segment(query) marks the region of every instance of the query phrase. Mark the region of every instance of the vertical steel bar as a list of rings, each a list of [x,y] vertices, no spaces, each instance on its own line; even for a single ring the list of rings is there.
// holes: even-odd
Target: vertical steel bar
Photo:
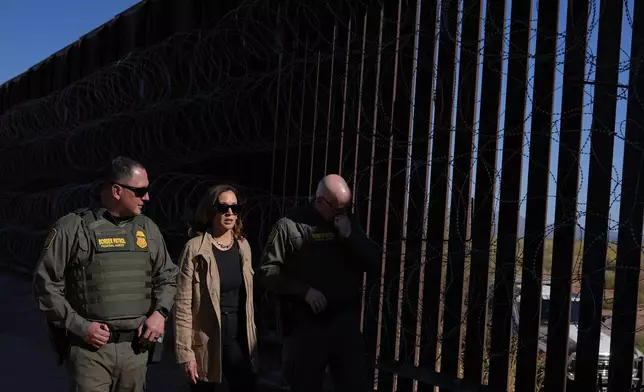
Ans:
[[[410,345],[413,341],[413,364],[418,366],[420,358],[420,349],[422,329],[422,287],[425,268],[425,261],[428,219],[429,175],[431,140],[430,135],[434,104],[432,100],[434,89],[435,65],[437,49],[436,39],[438,32],[438,0],[419,0],[417,20],[416,53],[416,79],[414,85],[413,131],[412,154],[411,158],[412,166],[409,183],[409,208],[407,226],[407,244],[406,259],[414,263],[414,267],[407,267],[405,273],[406,301],[410,309],[403,313],[403,337]],[[401,383],[399,390],[403,392],[412,392],[417,385],[415,381],[411,383]]]
[[[530,392],[536,390],[537,355],[539,340],[541,297],[541,288],[547,204],[551,144],[553,101],[553,95],[555,79],[559,9],[559,0],[540,0],[538,10],[537,40],[536,45],[534,87],[531,113],[529,165],[527,183],[527,198],[524,240],[523,265],[521,276],[521,294],[517,365],[515,390]]]
[[[464,365],[464,380],[476,383],[482,383],[484,349],[486,348],[487,304],[489,272],[490,248],[493,232],[492,221],[496,199],[495,194],[496,180],[501,86],[503,70],[503,55],[506,0],[488,0],[485,18],[485,30],[481,101],[480,107],[475,200],[473,204],[471,236],[472,240],[471,263],[468,296],[468,309]],[[511,50],[516,51],[517,42],[516,35],[512,29],[511,36]],[[526,38],[525,43],[526,48],[529,29],[522,29]],[[526,2],[514,2],[512,6],[520,6]],[[513,11],[512,18],[515,23],[517,15]],[[516,72],[516,65],[507,71]],[[525,97],[525,83],[523,83],[523,97]],[[523,55],[524,65],[527,61],[527,56]],[[525,80],[526,66],[522,72]],[[527,10],[531,9],[528,1]],[[521,85],[519,79],[516,84]]]
[[[457,379],[461,348],[462,310],[465,260],[467,251],[472,175],[472,152],[474,141],[475,111],[478,97],[479,51],[481,28],[481,0],[464,0],[459,62],[458,99],[456,115],[452,184],[447,264],[445,280],[445,308],[443,320],[443,340],[441,346],[441,373],[451,378]]]
[[[494,286],[490,351],[490,366],[489,385],[498,388],[507,388],[509,365],[511,327],[514,300],[513,296],[515,276],[519,210],[521,199],[520,194],[522,178],[526,85],[526,58],[528,43],[525,36],[514,35],[516,46],[510,44],[517,53],[511,53],[518,59],[509,64],[513,67],[513,75],[508,76],[508,96],[513,98],[506,100],[506,112],[502,161],[502,174],[500,188],[500,204],[499,209],[496,264]],[[529,16],[528,3],[522,9],[519,4],[513,4],[513,16],[524,17]],[[526,26],[512,26],[512,29],[526,29]],[[519,79],[517,84],[510,76],[514,76]],[[547,7],[544,1],[540,7]]]
[[[385,4],[385,17],[390,19],[391,34],[393,35],[393,73],[390,105],[388,130],[387,201],[385,205],[385,218],[384,222],[386,230],[386,254],[385,258],[386,270],[385,284],[387,284],[385,308],[383,312],[387,319],[387,338],[383,337],[382,344],[387,340],[387,359],[397,361],[400,357],[402,310],[403,312],[404,274],[406,265],[405,252],[406,241],[404,232],[407,218],[408,182],[407,183],[408,159],[411,149],[410,138],[412,134],[410,126],[412,104],[411,89],[414,71],[414,38],[416,7],[408,1],[399,0],[398,4],[391,2]],[[398,377],[394,374],[391,390],[398,390]]]
[[[359,163],[366,169],[358,175],[358,195],[355,200],[367,200],[356,207],[366,221],[365,231],[367,235],[377,241],[382,237],[378,235],[377,223],[374,223],[372,211],[374,200],[373,180],[374,172],[374,157],[377,140],[377,115],[380,92],[380,60],[382,40],[382,9],[380,5],[374,2],[369,5],[365,19],[365,48],[363,89],[361,97],[362,115],[359,131],[364,138],[364,143],[360,147]],[[378,320],[380,304],[381,274],[367,274],[366,278],[365,291],[363,331],[367,342],[367,356],[375,362],[378,354],[379,337],[378,333],[380,326]],[[374,381],[376,373],[374,368]]]
[[[360,154],[364,155],[364,138],[359,131],[361,125],[362,107],[361,101],[363,86],[365,31],[366,33],[366,8],[360,3],[351,9],[350,36],[347,49],[347,59],[348,63],[346,76],[347,80],[345,124],[343,128],[344,140],[343,156],[346,157],[345,163],[342,167],[344,178],[348,179],[352,190],[352,200],[353,212],[358,217],[358,221],[361,225],[365,225],[364,216],[358,216],[357,202],[359,162]],[[366,275],[364,273],[362,285],[361,312],[361,331],[364,325],[364,315]]]
[[[293,176],[289,176],[289,153],[291,149],[292,140],[291,132],[293,113],[295,111],[294,106],[297,105],[297,93],[294,88],[294,82],[296,74],[296,68],[292,68],[288,70],[289,82],[287,91],[288,97],[286,98],[287,102],[286,115],[282,123],[279,124],[280,129],[284,128],[285,135],[282,143],[276,147],[280,150],[279,158],[283,170],[281,178],[282,182],[281,196],[280,215],[284,215],[286,209],[287,195],[287,185],[293,181]],[[297,51],[297,39],[292,39],[291,54],[286,54],[291,56]],[[298,36],[297,27],[297,22],[292,22],[295,30],[291,32],[294,36]],[[288,40],[283,37],[282,48],[286,48],[288,44]],[[289,34],[284,32],[284,36]],[[280,119],[276,117],[276,122]]]
[[[303,135],[305,134],[304,127],[307,122],[304,117],[309,110],[305,110],[307,101],[307,89],[308,85],[307,80],[309,76],[307,70],[309,66],[308,35],[304,35],[304,47],[298,46],[298,53],[301,58],[303,58],[303,70],[301,84],[301,96],[299,104],[300,108],[298,132],[298,151],[296,169],[296,174],[294,198],[297,200],[300,196],[308,193],[302,190],[302,184],[307,182],[302,177],[302,170],[303,154],[305,154],[303,147]],[[298,45],[302,43],[297,39]]]
[[[26,79],[28,88],[27,90],[28,100],[37,99],[40,95],[41,90],[42,92],[42,84],[41,82],[44,76],[42,71],[45,65],[41,65],[31,68],[27,73],[27,77]]]
[[[370,235],[368,212],[368,184],[361,168],[368,167],[368,149],[370,145],[366,132],[367,126],[365,126],[367,119],[363,117],[369,106],[369,100],[363,100],[365,92],[369,92],[371,79],[370,74],[373,68],[367,53],[367,37],[372,28],[373,21],[369,19],[370,13],[367,8],[364,13],[359,14],[360,28],[361,53],[360,84],[358,91],[356,114],[356,146],[353,181],[353,211],[357,216],[359,222],[364,225],[366,235]],[[366,322],[370,312],[369,303],[372,278],[365,273],[363,279],[363,292],[361,316],[361,328],[367,342],[375,335],[368,334],[370,325]]]
[[[559,148],[553,246],[551,286],[550,297],[545,377],[544,384],[547,391],[566,391],[566,371],[568,360],[568,347],[570,323],[572,270],[575,246],[575,233],[577,226],[577,205],[579,182],[580,155],[584,97],[588,20],[589,0],[576,0],[568,3],[563,79],[561,131]]]
[[[136,48],[136,13],[125,13],[118,16],[118,18],[114,25],[119,27],[119,35],[116,47],[117,57],[120,59],[124,57]],[[190,21],[192,21],[194,16],[191,14]]]
[[[329,155],[335,155],[330,151],[336,146],[330,146],[330,141],[333,137],[332,134],[335,133],[335,129],[332,129],[332,125],[336,120],[336,114],[334,111],[336,102],[339,101],[335,95],[339,89],[338,88],[335,75],[339,61],[340,56],[336,46],[338,35],[338,26],[336,20],[333,26],[332,43],[330,50],[329,58],[330,66],[328,82],[328,98],[326,118],[326,132],[324,154],[324,167],[323,174],[325,175],[329,173]],[[337,157],[332,160],[335,164]]]
[[[320,50],[314,52],[314,56],[316,57],[316,75],[314,99],[313,98],[314,103],[313,120],[311,142],[311,160],[308,193],[309,200],[315,193],[314,186],[321,179],[314,176],[316,159],[319,161],[319,158],[316,158],[315,149],[316,145],[316,134],[318,130],[318,116],[320,81],[320,70],[322,67]]]
[[[619,220],[620,224],[618,236],[615,284],[611,338],[608,392],[626,391],[630,389],[633,369],[633,359],[632,355],[634,343],[637,309],[638,289],[641,264],[642,228],[644,212],[644,191],[641,176],[644,171],[644,112],[641,106],[641,100],[644,95],[644,75],[641,70],[644,63],[644,4],[640,1],[634,1],[633,26],[631,41],[629,85],[625,136],[620,211]]]
[[[608,224],[609,220],[615,121],[616,116],[617,87],[620,63],[623,3],[601,0],[600,5],[597,57],[593,109],[593,119],[591,132],[591,149],[588,178],[588,184],[581,287],[580,310],[578,330],[576,367],[573,372],[581,377],[575,377],[576,390],[596,390],[599,353],[599,348],[607,247]]]
[[[355,149],[349,148],[349,152],[345,152],[345,133],[347,129],[347,117],[348,107],[352,107],[348,99],[348,90],[350,86],[355,87],[355,83],[349,81],[349,75],[352,44],[352,37],[356,24],[355,15],[351,8],[347,8],[349,11],[349,16],[346,27],[340,28],[340,37],[344,42],[344,67],[342,81],[342,111],[340,123],[339,148],[338,159],[338,173],[343,176],[343,170],[346,165],[353,163]],[[346,40],[343,39],[346,33]]]
[[[375,353],[377,360],[393,356],[394,336],[389,332],[394,330],[395,319],[389,305],[391,300],[388,296],[392,282],[398,281],[392,275],[392,270],[387,266],[388,244],[388,238],[387,214],[389,205],[388,183],[390,179],[388,171],[389,155],[389,134],[391,109],[394,101],[395,63],[396,1],[382,3],[380,19],[381,17],[380,32],[378,38],[379,43],[377,53],[377,81],[378,101],[373,114],[373,140],[371,152],[371,177],[370,184],[372,199],[370,216],[372,217],[371,236],[377,241],[383,243],[379,287],[377,322],[378,326],[377,331]],[[376,369],[375,373],[376,389],[388,390],[392,380],[392,374],[385,374],[383,379]],[[393,292],[397,291],[394,283]]]
[[[314,167],[312,168],[313,178],[312,195],[316,194],[315,193],[318,181],[327,173],[327,163],[329,151],[328,142],[330,135],[330,128],[332,119],[333,99],[336,84],[334,78],[335,62],[336,20],[333,11],[326,2],[320,2],[314,5],[315,15],[319,24],[315,27],[319,30],[317,45],[320,51],[320,55],[319,82],[317,107],[318,113],[316,131],[318,135],[314,143],[317,145],[314,160]]]
[[[168,7],[168,12],[170,13],[172,29],[172,33],[185,33],[195,27],[193,23],[195,20],[193,13],[194,8],[194,4],[193,0],[172,0]]]
[[[401,211],[397,211],[400,205],[401,198],[391,194],[392,181],[396,182],[394,189],[405,189],[400,174],[392,175],[392,166],[399,167],[399,152],[394,150],[394,144],[400,143],[398,124],[394,124],[397,113],[395,107],[399,92],[398,68],[400,41],[400,12],[401,0],[385,2],[383,8],[383,26],[381,66],[381,105],[379,112],[378,129],[382,139],[375,158],[376,170],[380,197],[374,201],[380,205],[380,200],[385,201],[375,211],[381,212],[383,220],[382,227],[382,275],[379,317],[379,335],[378,362],[390,361],[395,357],[396,345],[398,341],[396,334],[397,295],[400,288],[399,281],[400,255],[396,241],[399,240]],[[382,391],[395,390],[397,379],[396,375],[387,374],[387,377],[379,376],[377,389]],[[402,147],[397,145],[396,150]]]
[[[309,11],[312,15],[306,16],[312,21],[317,21],[317,25],[310,26],[318,32],[314,46],[317,50],[318,60],[318,79],[316,87],[315,121],[312,151],[311,182],[310,193],[312,197],[315,193],[318,181],[326,174],[326,164],[328,151],[327,142],[329,134],[330,108],[334,85],[333,74],[334,64],[336,20],[332,11],[325,2],[313,3]]]
[[[331,74],[333,81],[333,89],[330,95],[329,100],[328,141],[326,167],[326,173],[334,173],[341,174],[341,170],[343,134],[346,100],[346,69],[348,66],[348,47],[349,43],[350,5],[343,1],[333,7],[334,14],[336,18],[335,23],[333,54],[333,70]]]
[[[406,15],[401,22],[401,36],[410,48],[401,56],[409,61],[409,65],[402,64],[400,72],[404,75],[408,66],[412,69],[409,81],[409,91],[403,90],[410,96],[407,109],[409,114],[407,144],[410,150],[406,156],[405,183],[406,194],[403,209],[403,216],[401,258],[401,263],[396,335],[398,339],[394,359],[399,363],[418,365],[417,355],[419,320],[419,290],[422,255],[426,229],[425,218],[427,214],[429,139],[429,114],[432,108],[431,98],[433,90],[433,66],[435,58],[436,1],[425,1],[419,0],[408,5]],[[414,390],[416,381],[412,379],[399,377],[396,381],[396,390],[402,392]],[[422,88],[418,90],[419,80]],[[428,59],[431,66],[427,67]],[[430,36],[432,41],[428,42]]]
[[[423,290],[423,317],[426,327],[421,339],[421,366],[427,367],[434,371],[437,360],[440,297],[446,218],[449,168],[450,164],[454,87],[455,77],[456,41],[458,16],[460,8],[460,1],[442,0],[441,11],[441,26],[439,38],[440,46],[438,58],[436,97],[436,111],[434,125],[431,175],[430,180],[431,188],[429,198],[429,208],[428,221],[432,223],[428,226],[427,243],[427,261]],[[427,385],[421,385],[418,390],[429,391],[434,387]]]
[[[4,85],[0,85],[0,116],[9,109],[8,88],[9,84],[2,84]],[[57,60],[56,63],[60,64],[60,60]]]
[[[274,195],[275,186],[276,186],[275,176],[276,172],[278,155],[279,155],[278,148],[280,129],[279,125],[280,111],[280,92],[282,85],[281,83],[282,79],[282,72],[283,52],[278,53],[278,68],[277,83],[275,95],[275,104],[273,118],[274,123],[273,126],[273,136],[272,159],[271,177],[270,186],[270,194]],[[269,208],[269,218],[271,222],[275,222],[278,218],[275,214],[273,203],[271,201]],[[278,5],[276,13],[277,19],[276,28],[279,28],[281,21],[281,14],[282,10],[280,5]]]

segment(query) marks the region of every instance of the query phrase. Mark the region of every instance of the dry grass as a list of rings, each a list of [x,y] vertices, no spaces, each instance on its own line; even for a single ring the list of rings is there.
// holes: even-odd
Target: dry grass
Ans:
[[[616,264],[615,266],[616,252],[615,244],[609,244],[606,255],[605,288],[603,301],[604,315],[611,315],[613,304],[613,291],[615,286]],[[461,336],[461,358],[459,365],[459,377],[463,377],[463,360],[468,352],[464,341],[466,337],[468,312],[467,305],[467,295],[470,271],[470,259],[466,256],[463,286],[463,298]],[[639,350],[644,351],[644,282],[641,278],[638,295],[638,303],[642,311],[637,318],[638,332],[635,337],[635,345]],[[583,245],[582,241],[576,241],[573,252],[573,290],[578,291],[581,283],[581,268],[583,256]],[[551,273],[553,261],[553,239],[545,239],[543,246],[543,275],[547,277]],[[511,343],[508,379],[508,391],[513,391],[515,382],[516,352],[517,341],[514,336]],[[486,340],[487,347],[484,351],[484,383],[487,383],[487,377],[489,363],[491,319],[491,307],[488,316],[488,324]],[[446,263],[444,261],[442,271],[441,304],[439,308],[439,343],[442,338],[442,316],[444,311]],[[520,239],[516,247],[517,251],[516,258],[516,275],[521,276],[524,259],[535,255],[523,255],[524,241]],[[489,274],[489,284],[493,286],[495,277],[496,244],[494,240],[491,248]],[[545,358],[541,355],[537,363],[537,384],[539,385],[543,382]],[[436,370],[440,372],[440,342],[438,349],[437,366]],[[449,250],[445,247],[443,252],[446,261]]]
[[[606,262],[605,289],[603,302],[604,314],[610,314],[613,306],[613,292],[615,284],[616,254],[616,244],[610,243],[607,249]],[[575,241],[573,257],[573,290],[579,290],[581,281],[581,268],[583,256],[583,241]],[[551,238],[544,241],[543,276],[551,275],[553,260],[553,242]],[[640,312],[637,321],[638,332],[635,337],[636,348],[644,352],[644,312]],[[509,378],[509,390],[514,390],[514,382],[516,359],[516,339],[512,339]],[[520,239],[517,245],[517,253],[516,274],[520,277],[524,259],[535,255],[523,255],[524,241]],[[493,243],[490,258],[490,284],[494,283],[494,267],[496,259],[496,243]],[[644,279],[640,279],[640,283],[638,295],[638,304],[644,311]],[[466,260],[464,287],[464,298],[467,298],[467,290],[469,278],[469,256]],[[539,358],[538,365],[537,377],[538,383],[542,382],[545,358]],[[487,380],[488,353],[484,356],[485,366],[483,379]],[[464,324],[461,332],[464,339],[466,329]],[[463,310],[463,320],[466,320],[467,309]],[[489,326],[487,343],[489,351]],[[643,255],[643,267],[644,265],[644,253]]]

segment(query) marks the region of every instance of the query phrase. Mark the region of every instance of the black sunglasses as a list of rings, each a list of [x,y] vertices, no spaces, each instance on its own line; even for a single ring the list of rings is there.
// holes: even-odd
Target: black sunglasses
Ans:
[[[239,204],[226,204],[217,202],[214,206],[215,206],[216,210],[221,214],[226,214],[229,210],[234,214],[236,215],[240,213],[243,207]]]
[[[117,185],[125,189],[132,191],[137,198],[141,198],[145,197],[145,195],[149,193],[149,187],[133,187],[131,186],[118,183],[114,183],[114,185]]]

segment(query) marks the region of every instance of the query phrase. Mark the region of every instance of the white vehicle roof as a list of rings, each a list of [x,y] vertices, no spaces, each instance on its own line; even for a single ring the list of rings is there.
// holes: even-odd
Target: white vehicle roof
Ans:
[[[542,292],[541,294],[542,300],[549,300],[551,295],[551,287],[549,284],[549,279],[547,283],[544,279],[544,283],[542,285]],[[520,301],[521,297],[521,284],[517,284],[515,293],[517,294],[517,301]],[[571,301],[578,301],[580,300],[579,295],[579,293],[571,293]]]

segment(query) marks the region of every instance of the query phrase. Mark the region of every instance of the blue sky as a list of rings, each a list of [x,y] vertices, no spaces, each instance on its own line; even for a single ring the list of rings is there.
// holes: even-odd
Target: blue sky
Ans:
[[[612,187],[614,192],[611,198],[611,214],[609,224],[613,230],[616,229],[619,212],[619,199],[622,187],[616,183],[621,180],[624,145],[624,132],[623,123],[626,118],[626,100],[618,100],[617,106],[616,129],[613,163],[613,180]],[[585,211],[585,205],[588,189],[588,175],[590,144],[590,130],[592,119],[592,96],[594,88],[587,84],[586,88],[584,115],[582,127],[582,151],[579,202],[578,211]],[[632,16],[634,1],[627,1],[627,5],[624,10],[622,23],[621,64],[629,60],[632,28],[628,18]],[[553,139],[551,166],[552,175],[549,190],[550,199],[548,209],[548,222],[552,223],[554,219],[554,196],[556,192],[556,184],[555,179],[557,170],[558,148],[558,123],[555,123],[555,131]],[[599,6],[599,2],[591,2],[591,8],[589,18],[590,32],[588,44],[588,53],[596,55],[597,49]],[[554,106],[555,122],[559,121],[561,108],[561,88],[563,84],[563,64],[557,69],[555,86],[559,89],[556,93]],[[566,26],[566,13],[567,1],[563,0],[560,13],[559,32],[565,32]],[[527,193],[527,172],[528,160],[524,160],[524,173],[523,194]],[[628,69],[618,75],[620,84],[628,84]],[[587,80],[594,80],[594,68],[586,67]],[[564,47],[563,36],[560,35],[559,44],[560,49]],[[560,53],[559,64],[563,63],[563,49]],[[536,7],[533,7],[533,18],[536,18]],[[579,224],[584,225],[583,217]],[[535,45],[533,41],[532,46],[533,50]]]
[[[0,0],[0,84],[21,73],[110,19],[139,1],[133,0],[115,0],[103,1],[69,0],[58,1],[44,0]],[[548,222],[552,224],[554,217],[554,195],[556,191],[556,176],[558,153],[558,123],[561,104],[561,92],[563,65],[560,65],[557,72],[555,103],[555,125],[553,140],[551,164],[550,198],[548,212]],[[585,112],[582,137],[583,155],[581,163],[579,206],[580,211],[584,211],[587,189],[587,179],[589,156],[592,92],[592,87],[588,85]],[[626,115],[626,101],[620,100],[617,106],[617,120],[616,129],[618,134],[615,145],[613,168],[615,172],[614,181],[621,179],[621,170],[623,155],[623,129],[619,128]],[[622,61],[627,61],[630,48],[631,27],[627,17],[632,14],[634,0],[628,0],[628,12],[624,12],[622,42]],[[597,20],[599,13],[599,2],[591,2],[592,6],[590,17],[590,24],[594,24],[589,39],[589,53],[596,53],[597,39]],[[565,31],[565,24],[567,1],[563,0],[560,15],[560,33]],[[527,185],[527,175],[529,160],[524,158],[523,170],[524,174],[522,189],[525,196]],[[615,200],[611,209],[612,226],[618,216],[619,206]],[[526,157],[529,152],[528,143],[530,119],[526,123],[526,146],[524,153]],[[536,1],[533,0],[533,32],[536,27]],[[620,83],[628,84],[628,72],[623,72],[620,76]],[[593,70],[587,68],[588,79],[594,79]],[[532,61],[530,72],[531,79],[535,69]],[[616,187],[615,198],[619,197],[620,187]],[[507,15],[508,22],[510,15],[510,4],[508,4]],[[524,201],[521,214],[525,217],[525,203]],[[531,50],[534,51],[535,39],[532,39]],[[505,104],[505,96],[502,96],[502,109]],[[559,46],[563,49],[563,35]],[[503,137],[501,137],[499,147],[503,146]],[[563,50],[559,62],[563,63]],[[529,103],[532,95],[530,90],[528,97]],[[499,163],[502,154],[499,150]],[[503,116],[499,123],[503,124]],[[579,223],[583,225],[583,218]]]
[[[47,0],[0,0],[0,84],[20,74],[57,51],[72,43],[85,34],[108,21],[113,17],[138,2],[137,0],[61,0],[57,1]]]
[[[566,28],[567,0],[562,0],[559,18],[559,51],[558,65],[556,73],[553,125],[552,152],[550,170],[551,176],[549,186],[548,214],[547,223],[551,225],[554,221],[558,151],[559,126],[563,80],[564,40],[563,34]],[[613,163],[613,178],[610,217],[609,225],[611,230],[616,230],[619,213],[619,201],[621,189],[620,185],[623,162],[624,138],[623,122],[626,117],[626,100],[618,100],[617,106],[616,129]],[[589,85],[585,89],[586,95],[584,101],[584,115],[582,127],[582,148],[581,169],[579,181],[579,190],[578,209],[581,213],[585,211],[588,187],[588,175],[590,144],[590,130],[592,119],[592,103],[593,87]],[[521,216],[525,215],[529,158],[530,117],[534,71],[534,60],[529,63],[529,80],[527,118],[526,122],[523,167]],[[632,17],[634,0],[627,0],[623,15],[621,54],[620,62],[623,64],[629,60],[632,26],[628,19]],[[599,9],[599,1],[591,2],[589,17],[590,32],[588,39],[588,49],[587,53],[597,55],[597,45]],[[536,44],[537,0],[533,0],[530,53],[534,53]],[[507,56],[509,38],[510,0],[506,12],[506,43],[505,48]],[[498,167],[502,162],[503,130],[501,130],[498,158]],[[620,84],[628,84],[628,69],[618,75]],[[594,68],[587,65],[586,70],[586,80],[594,80]],[[500,126],[504,124],[504,112],[506,95],[502,95]],[[500,178],[500,171],[497,175],[497,206],[499,195],[498,186]],[[582,216],[578,223],[583,227],[586,219]],[[505,94],[506,77],[504,77],[502,93]],[[504,72],[507,72],[507,60],[504,66]],[[481,30],[481,39],[484,34],[484,29]],[[483,70],[480,65],[479,76]],[[483,0],[483,11],[486,2]],[[479,84],[479,100],[481,91]],[[484,58],[481,54],[480,63]]]

